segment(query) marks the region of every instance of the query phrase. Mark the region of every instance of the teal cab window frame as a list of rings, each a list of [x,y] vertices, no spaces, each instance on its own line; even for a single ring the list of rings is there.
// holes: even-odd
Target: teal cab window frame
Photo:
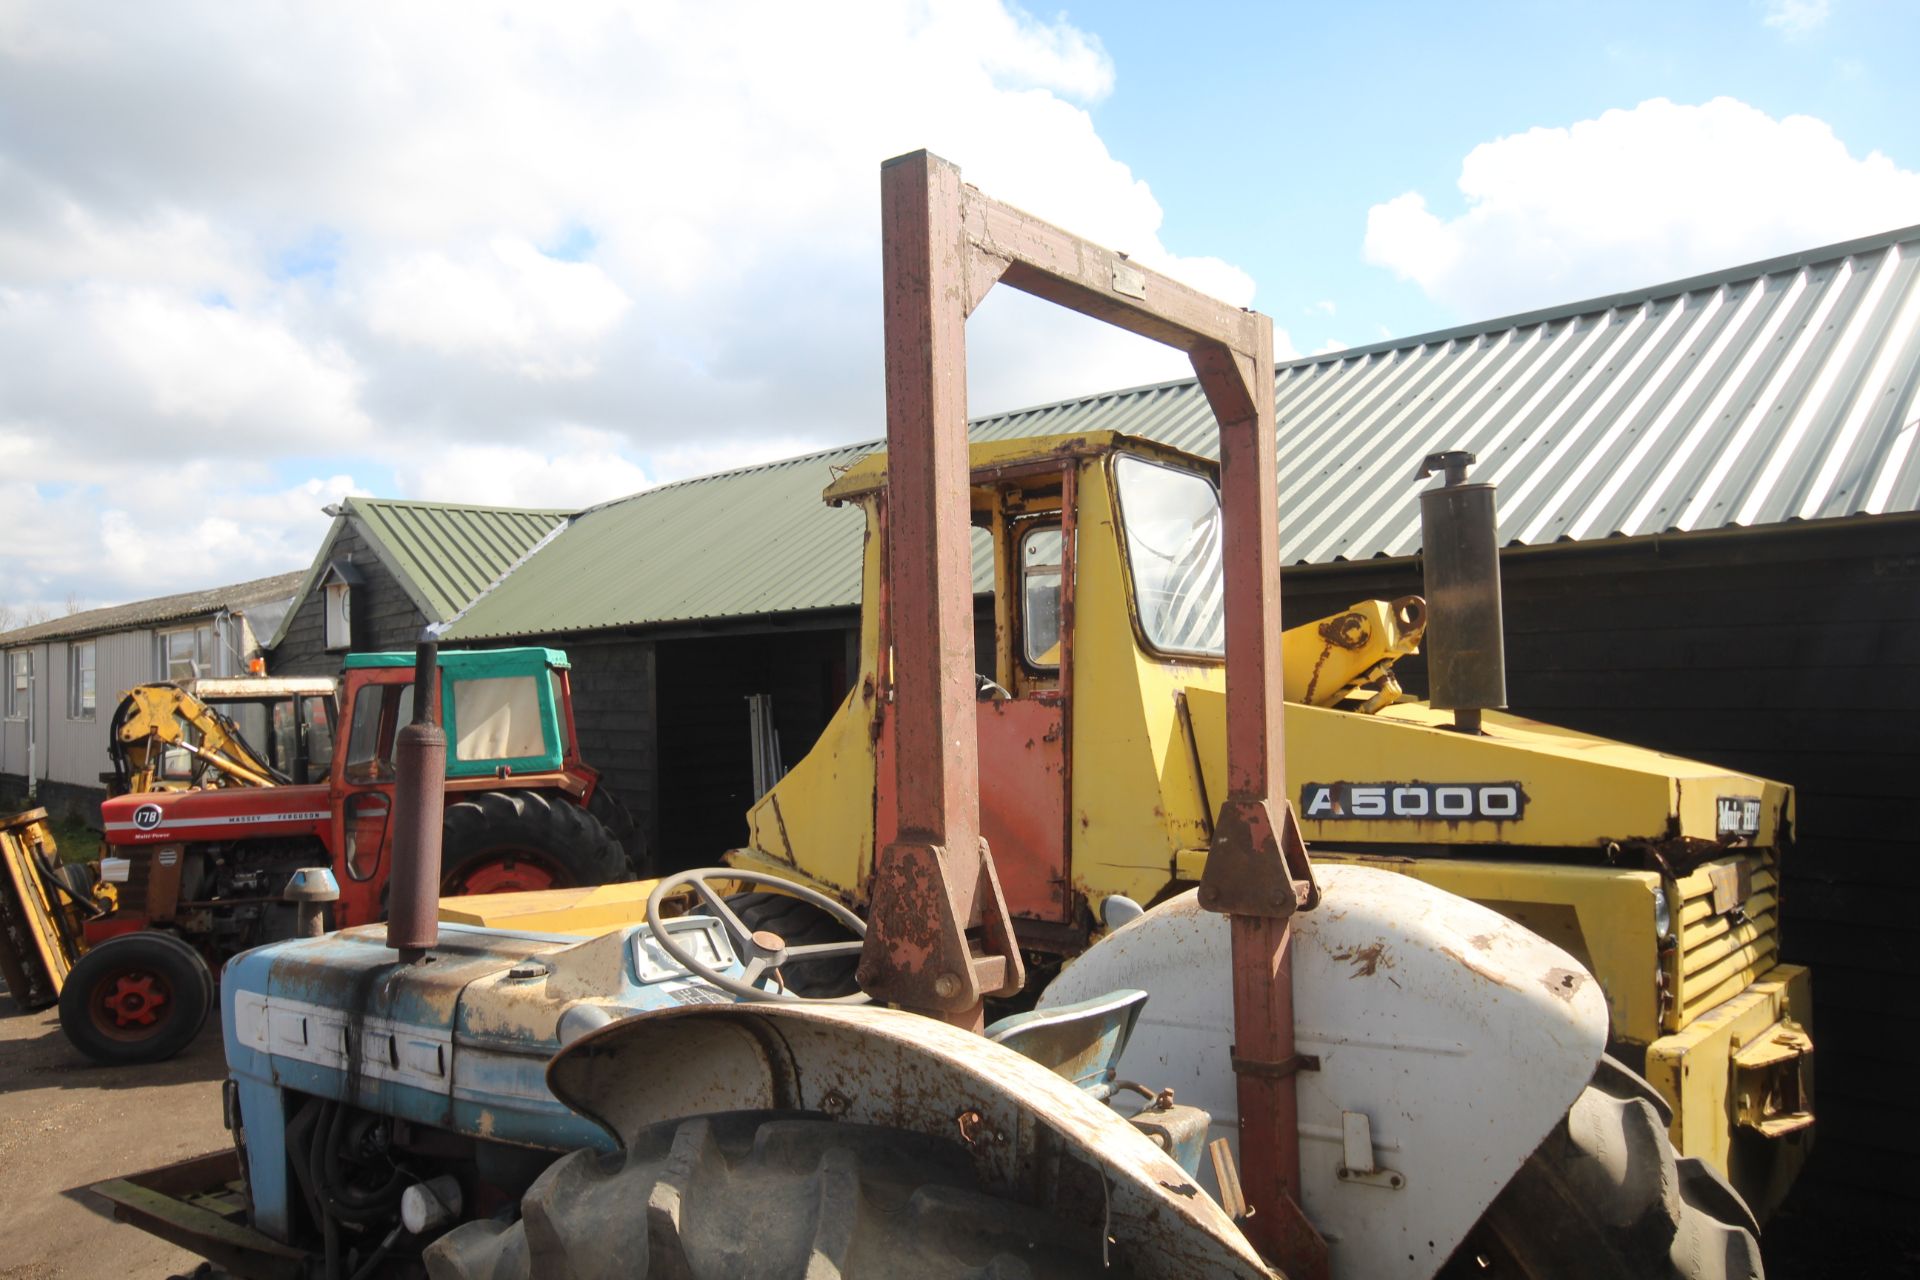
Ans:
[[[555,772],[564,768],[564,745],[557,692],[551,672],[571,669],[565,652],[540,646],[491,650],[443,651],[438,655],[441,680],[441,718],[448,745],[447,774],[448,778],[494,776],[504,768],[512,774]],[[455,686],[467,680],[533,678],[544,750],[539,754],[467,760],[458,757],[460,734]],[[412,653],[369,653],[347,655],[345,669],[411,667],[416,663]]]

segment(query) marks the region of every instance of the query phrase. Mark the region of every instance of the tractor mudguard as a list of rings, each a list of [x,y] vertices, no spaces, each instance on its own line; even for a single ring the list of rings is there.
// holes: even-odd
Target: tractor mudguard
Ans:
[[[625,1145],[656,1124],[686,1117],[745,1111],[815,1111],[855,1125],[881,1126],[963,1144],[984,1187],[1060,1218],[1105,1225],[1114,1263],[1141,1277],[1268,1277],[1272,1275],[1224,1212],[1168,1155],[1116,1113],[1061,1076],[995,1042],[924,1017],[886,1008],[759,1003],[732,1005],[694,1005],[639,1014],[591,1032],[559,1052],[546,1075],[553,1094]]]
[[[1587,1085],[1604,1050],[1608,1014],[1599,984],[1570,955],[1490,910],[1406,877],[1365,868],[1319,864],[1322,906],[1294,916],[1292,948],[1298,1052],[1318,1061],[1298,1074],[1303,1208],[1329,1244],[1336,1277],[1428,1276],[1442,1264]],[[1149,999],[1121,1060],[1121,1074],[1210,1112],[1215,1136],[1239,1142],[1233,1044],[1228,918],[1202,910],[1191,891],[1162,904],[1098,942],[1046,989],[1043,1009],[1122,987],[1149,991]]]

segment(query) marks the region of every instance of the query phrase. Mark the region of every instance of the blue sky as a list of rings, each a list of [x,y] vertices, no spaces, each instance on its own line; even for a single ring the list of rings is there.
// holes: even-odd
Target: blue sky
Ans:
[[[1117,66],[1115,90],[1091,115],[1110,148],[1149,180],[1167,215],[1163,236],[1179,250],[1223,255],[1248,271],[1260,287],[1255,299],[1309,351],[1332,339],[1357,344],[1488,318],[1456,313],[1361,257],[1368,207],[1412,189],[1449,214],[1463,207],[1457,185],[1462,158],[1479,144],[1537,126],[1564,126],[1656,97],[1690,104],[1730,95],[1778,118],[1801,113],[1824,120],[1857,156],[1879,150],[1907,169],[1920,168],[1920,82],[1912,63],[1920,44],[1920,4],[1845,0],[1807,7],[1809,26],[1767,25],[1768,14],[1787,8],[1739,0],[1680,4],[1616,0],[1608,4],[1254,4],[1201,7],[1182,19],[1151,3],[1077,3],[1066,14],[1098,35]],[[1615,290],[1652,284],[1622,260]],[[1333,317],[1314,306],[1334,300]]]
[[[1275,319],[1282,354],[1314,354],[1669,280],[1920,221],[1920,5],[1879,0],[1749,0],[1661,5],[1088,3],[1060,11],[989,0],[698,3],[693,0],[431,0],[234,7],[216,0],[129,9],[105,0],[17,0],[0,6],[0,463],[0,622],[304,568],[327,525],[320,508],[347,493],[523,506],[580,507],[666,481],[877,436],[882,426],[876,173],[885,156],[929,146],[991,193]],[[998,292],[970,322],[972,407],[985,412],[1182,375],[1176,355]]]

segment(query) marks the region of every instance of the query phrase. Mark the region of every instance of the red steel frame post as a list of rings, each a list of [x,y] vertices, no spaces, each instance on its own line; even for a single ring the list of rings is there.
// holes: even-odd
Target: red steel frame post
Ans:
[[[920,151],[885,162],[882,172],[889,464],[887,628],[891,642],[897,831],[881,832],[860,982],[873,996],[977,1027],[982,996],[1019,989],[1023,977],[1003,899],[979,831],[979,775],[973,699],[971,569],[965,395],[965,318],[997,282],[1186,351],[1220,424],[1225,545],[1229,784],[1201,888],[1202,906],[1230,916],[1243,1187],[1250,1209],[1241,1223],[1256,1245],[1299,1280],[1326,1274],[1327,1248],[1299,1209],[1299,1153],[1294,1072],[1312,1064],[1295,1055],[1288,921],[1318,898],[1288,797],[1275,789],[1284,777],[1273,365],[1269,318],[1221,302],[966,187],[952,164]]]
[[[957,168],[923,155],[890,162],[882,169],[882,213],[888,442],[887,603],[894,724],[896,831],[880,832],[859,982],[873,996],[965,1026],[981,1026],[984,995],[1019,991],[1025,975],[981,829],[972,647],[973,623],[965,372],[965,247],[962,235],[962,189]]]

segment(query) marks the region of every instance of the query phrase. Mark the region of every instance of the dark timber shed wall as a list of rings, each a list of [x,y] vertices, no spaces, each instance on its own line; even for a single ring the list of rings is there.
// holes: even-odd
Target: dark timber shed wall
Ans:
[[[1817,1133],[1812,1161],[1794,1199],[1820,1214],[1856,1218],[1920,1208],[1911,1162],[1920,1151],[1920,1107],[1907,1083],[1920,1033],[1920,822],[1920,518],[1879,517],[1734,533],[1553,546],[1503,555],[1510,703],[1516,713],[1791,782],[1797,789],[1798,833],[1784,867],[1783,959],[1813,967]],[[1396,561],[1291,570],[1284,585],[1289,624],[1336,611],[1353,600],[1419,591],[1418,565]],[[1410,689],[1424,691],[1424,672],[1417,658],[1398,667]]]
[[[333,542],[329,560],[350,559],[366,580],[353,590],[353,649],[357,651],[412,650],[427,619],[364,537],[350,523]],[[279,646],[273,650],[270,662],[273,675],[338,675],[345,652],[325,649],[324,624],[325,594],[316,590],[302,598]]]
[[[720,854],[745,842],[745,813],[753,801],[748,695],[770,693],[783,763],[789,767],[806,755],[850,687],[848,634],[853,621],[821,630],[796,630],[664,640],[659,643],[658,715],[663,741],[659,774],[659,852],[663,867],[676,868],[716,862]]]
[[[656,647],[652,642],[623,636],[575,637],[540,637],[566,651],[571,664],[570,679],[577,736],[583,761],[601,772],[604,786],[628,809],[646,838],[648,850],[660,849],[656,784],[659,740],[656,690]]]

